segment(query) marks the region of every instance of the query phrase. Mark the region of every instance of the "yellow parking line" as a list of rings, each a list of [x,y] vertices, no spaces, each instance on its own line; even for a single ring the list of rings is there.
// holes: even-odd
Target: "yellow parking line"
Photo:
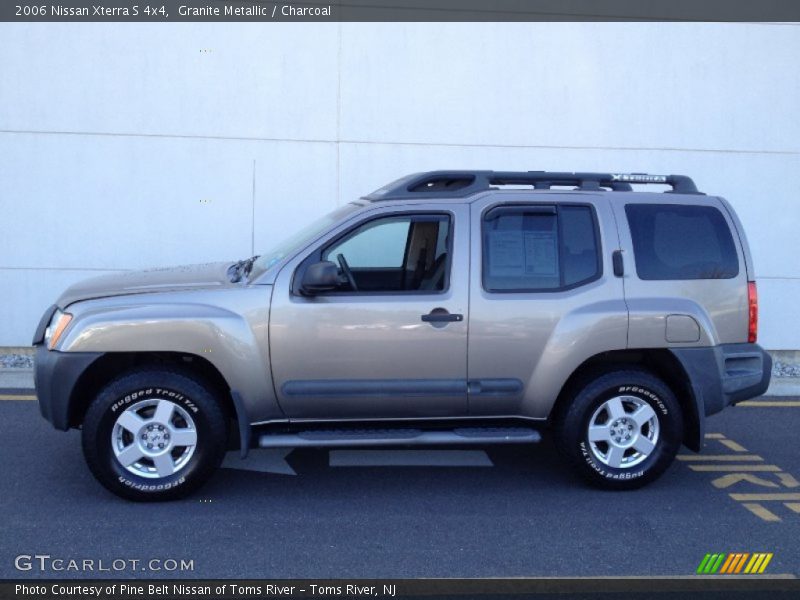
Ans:
[[[768,488],[777,489],[777,492],[747,493],[728,493],[731,499],[740,502],[744,508],[762,520],[768,522],[782,522],[782,518],[760,502],[781,502],[792,512],[800,514],[800,493],[788,493],[782,490],[800,488],[800,481],[791,474],[783,471],[779,466],[765,463],[761,456],[753,454],[740,454],[749,451],[743,446],[720,433],[705,434],[706,439],[718,441],[734,453],[721,455],[706,455],[700,454],[678,455],[680,461],[693,461],[697,464],[686,465],[693,471],[719,473],[711,482],[715,488],[728,488],[740,482],[746,482]],[[744,566],[744,559],[729,564],[727,572],[724,566],[720,572],[739,573]],[[760,565],[751,561],[745,573],[760,573]],[[752,402],[753,406],[767,403]],[[764,476],[753,474],[764,471]],[[772,480],[773,475],[779,482]]]
[[[781,522],[781,518],[762,505],[757,503],[743,503],[742,506],[743,506],[761,519],[768,522]]]
[[[739,461],[763,461],[764,459],[757,455],[710,455],[698,454],[696,455],[678,455],[677,458],[683,461],[726,461],[730,462]]]
[[[800,483],[789,473],[778,473],[776,476],[778,477],[782,485],[787,488],[793,488],[800,487]]]
[[[732,440],[726,439],[720,439],[719,442],[735,452],[747,452],[747,449]]]
[[[736,406],[751,407],[800,407],[800,401],[745,401],[737,404]]]
[[[5,400],[14,400],[31,401],[36,400],[36,395],[16,395],[0,394],[0,401]]]
[[[690,469],[699,472],[778,472],[782,469],[776,465],[770,465],[752,464],[750,465],[689,465]]]
[[[790,502],[795,501],[800,501],[800,493],[756,493],[752,494],[730,493],[731,498],[738,501],[747,502],[772,501],[786,501]]]

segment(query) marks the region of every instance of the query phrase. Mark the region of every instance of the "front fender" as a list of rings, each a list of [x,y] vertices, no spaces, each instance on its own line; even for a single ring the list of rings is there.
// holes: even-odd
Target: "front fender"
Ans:
[[[230,308],[187,301],[164,301],[142,302],[141,295],[134,304],[110,300],[81,302],[70,306],[69,311],[73,316],[73,320],[56,350],[67,353],[170,352],[199,356],[209,361],[221,374],[232,390],[237,393],[250,423],[280,418],[284,416],[275,396],[269,368],[269,352],[267,340],[268,302],[261,301],[248,307],[238,306],[235,311]]]

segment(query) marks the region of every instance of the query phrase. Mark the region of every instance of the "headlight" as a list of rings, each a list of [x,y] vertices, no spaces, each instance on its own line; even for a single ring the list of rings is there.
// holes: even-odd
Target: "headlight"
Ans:
[[[57,309],[45,331],[44,341],[48,348],[52,350],[72,319],[72,315]]]

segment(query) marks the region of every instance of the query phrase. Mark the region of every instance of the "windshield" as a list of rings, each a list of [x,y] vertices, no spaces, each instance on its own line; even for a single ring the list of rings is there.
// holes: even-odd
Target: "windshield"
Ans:
[[[357,204],[350,203],[319,218],[298,231],[259,256],[253,265],[249,277],[251,281],[258,277],[285,257],[300,250],[333,225],[361,207]]]

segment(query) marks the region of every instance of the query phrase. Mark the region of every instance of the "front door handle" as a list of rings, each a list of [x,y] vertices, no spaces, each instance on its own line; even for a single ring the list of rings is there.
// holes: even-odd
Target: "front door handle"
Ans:
[[[420,319],[424,322],[433,323],[462,322],[464,318],[462,314],[450,313],[445,309],[441,308],[435,308],[428,314],[422,315]]]

